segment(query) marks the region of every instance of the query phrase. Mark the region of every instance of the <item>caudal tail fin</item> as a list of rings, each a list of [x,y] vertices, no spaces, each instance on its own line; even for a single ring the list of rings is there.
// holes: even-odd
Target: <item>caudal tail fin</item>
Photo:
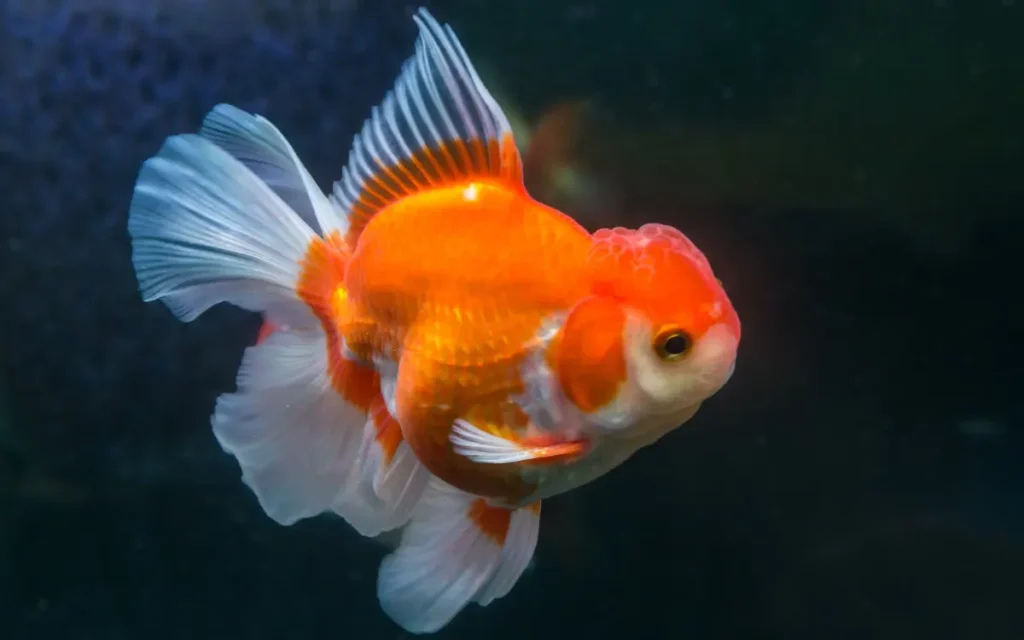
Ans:
[[[219,397],[212,421],[217,440],[240,464],[243,477],[269,516],[284,525],[333,509],[368,536],[404,523],[429,475],[405,455],[400,435],[386,434],[370,411],[382,403],[379,375],[372,366],[345,358],[343,346],[334,326],[331,305],[343,283],[348,251],[342,239],[348,220],[318,188],[284,137],[268,120],[222,104],[208,114],[200,133],[174,136],[141,169],[130,208],[128,226],[133,248],[132,258],[144,300],[162,300],[178,318],[187,323],[222,301],[259,313],[276,329],[245,353],[237,380],[237,392]],[[391,460],[403,461],[401,477],[382,483]],[[391,457],[374,456],[374,443],[387,441]]]
[[[301,259],[317,233],[283,198],[278,193],[253,170],[266,161],[283,172],[288,170],[271,145],[263,145],[260,158],[253,153],[238,159],[215,140],[245,140],[245,127],[257,119],[231,107],[219,106],[208,115],[204,133],[169,137],[157,155],[147,160],[140,171],[129,210],[128,230],[132,240],[132,258],[144,300],[162,300],[179,319],[190,322],[220,301],[263,313],[277,324],[298,327],[314,327],[317,320],[297,295],[296,285]],[[307,208],[332,207],[323,194],[314,188],[307,191]],[[284,146],[288,144],[270,123],[262,120]],[[301,181],[297,163],[290,169],[300,187]],[[336,213],[333,220],[343,223],[344,218]]]

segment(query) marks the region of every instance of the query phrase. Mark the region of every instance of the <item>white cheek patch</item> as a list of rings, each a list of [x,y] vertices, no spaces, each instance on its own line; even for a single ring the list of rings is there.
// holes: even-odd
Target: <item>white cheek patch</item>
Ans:
[[[627,377],[618,394],[608,405],[593,413],[583,413],[566,397],[554,373],[545,360],[546,350],[564,323],[564,315],[553,316],[542,326],[520,371],[524,386],[524,392],[513,399],[530,419],[533,426],[549,433],[574,434],[593,429],[615,431],[628,429],[654,416],[670,415],[698,404],[718,390],[730,377],[735,359],[736,340],[726,325],[717,325],[708,330],[695,346],[693,352],[681,361],[665,362],[658,358],[652,347],[653,328],[646,319],[636,314],[628,314],[622,342],[627,366]]]
[[[674,382],[670,366],[660,360],[651,348],[653,333],[650,323],[634,314],[630,314],[627,321],[625,342],[626,346],[626,358],[630,379],[641,393],[657,404],[668,402],[678,392],[678,383]]]
[[[732,376],[735,369],[738,340],[726,324],[720,324],[711,327],[697,345],[691,357],[695,371],[699,374],[699,380],[702,385],[702,391],[706,397],[711,395],[723,386]]]
[[[665,362],[658,358],[651,347],[652,330],[649,324],[639,317],[630,316],[627,326],[627,360],[630,377],[639,396],[648,403],[648,413],[665,413],[701,402],[718,390],[728,379],[734,366],[737,341],[727,326],[723,324],[713,326],[698,340],[690,354],[684,359],[674,362]]]
[[[628,388],[623,388],[613,401],[598,411],[588,415],[588,420],[603,428],[611,430],[619,430],[630,427],[637,419],[637,406]]]

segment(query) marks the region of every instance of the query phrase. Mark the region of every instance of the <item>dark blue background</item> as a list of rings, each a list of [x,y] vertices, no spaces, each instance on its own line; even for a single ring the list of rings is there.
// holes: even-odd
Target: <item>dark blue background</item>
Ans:
[[[324,0],[152,3],[1,0],[0,21],[0,356],[13,431],[0,440],[0,637],[19,640],[400,637],[374,601],[375,567],[386,549],[328,516],[282,528],[265,517],[208,430],[214,398],[231,387],[242,350],[255,336],[256,320],[238,311],[219,308],[191,325],[177,324],[163,306],[142,304],[130,264],[125,212],[138,166],[170,134],[195,130],[209,107],[224,101],[260,112],[279,125],[324,188],[340,175],[353,134],[392,82],[416,35],[409,4]],[[838,194],[835,211],[728,205],[699,213],[635,190],[615,222],[663,221],[679,226],[706,250],[742,316],[745,334],[736,375],[690,424],[605,478],[547,506],[537,564],[508,597],[486,609],[469,608],[440,636],[642,638],[1023,638],[1024,558],[1020,305],[1021,185],[1020,118],[1005,119],[1005,146],[975,153],[950,201],[912,222],[923,228],[954,220],[959,242],[952,253],[923,252],[885,210],[850,213]],[[529,115],[574,92],[597,93],[619,128],[664,113],[697,124],[749,126],[765,122],[781,95],[800,94],[817,53],[850,14],[843,2],[630,3],[586,2],[471,3],[429,2],[438,19],[452,23],[472,55],[491,58]],[[966,30],[954,52],[983,62],[990,75],[1022,66],[1020,48],[998,48],[1021,11],[1006,3],[950,3],[947,31]],[[961,57],[939,56],[931,73],[950,75],[950,90],[934,106],[956,112],[963,95]],[[903,29],[934,31],[938,3],[899,2]],[[977,122],[963,121],[938,159],[922,150],[915,161],[954,165]],[[1006,76],[1005,92],[990,102],[993,118],[1020,103],[1020,76]],[[862,45],[867,56],[886,25],[867,22]],[[723,78],[743,99],[723,99]],[[654,65],[657,83],[636,70]]]

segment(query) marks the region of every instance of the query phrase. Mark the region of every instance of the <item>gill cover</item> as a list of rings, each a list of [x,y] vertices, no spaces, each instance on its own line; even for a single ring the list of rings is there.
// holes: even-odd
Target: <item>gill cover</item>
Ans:
[[[593,295],[583,300],[571,309],[553,347],[555,369],[558,381],[565,396],[580,410],[586,413],[593,413],[610,404],[618,395],[627,373],[623,336],[626,320],[626,312],[618,301],[605,296]]]

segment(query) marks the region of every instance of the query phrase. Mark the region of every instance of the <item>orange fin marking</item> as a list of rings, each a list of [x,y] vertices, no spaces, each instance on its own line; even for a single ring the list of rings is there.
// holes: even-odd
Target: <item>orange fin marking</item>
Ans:
[[[468,512],[468,517],[481,533],[496,543],[499,547],[503,547],[508,533],[512,515],[512,511],[504,508],[491,506],[483,498],[478,498],[471,503]]]
[[[375,370],[361,363],[344,357],[338,324],[346,310],[347,294],[343,286],[349,251],[339,232],[334,231],[324,238],[314,238],[310,243],[303,261],[297,288],[299,297],[311,308],[320,322],[327,339],[329,377],[333,388],[351,404],[367,412],[375,396],[379,395],[379,376]]]
[[[519,440],[519,445],[530,452],[532,460],[524,462],[524,464],[531,464],[531,462],[539,462],[548,463],[562,460],[567,461],[578,457],[586,453],[589,449],[589,443],[583,439],[561,440],[553,436],[536,436]]]
[[[363,230],[375,215],[401,199],[431,190],[474,181],[500,183],[509,188],[523,191],[522,165],[509,122],[496,101],[481,81],[466,53],[452,31],[416,15],[419,30],[414,55],[407,61],[395,84],[355,138],[349,158],[331,197],[336,207],[348,214],[349,226],[346,240],[354,248]]]
[[[455,453],[467,459],[480,464],[547,464],[571,460],[588,452],[591,445],[587,439],[578,437],[566,438],[551,434],[542,434],[522,437],[512,433],[510,429],[499,427],[480,428],[463,419],[455,419],[449,438]]]
[[[401,428],[397,420],[390,414],[382,397],[378,392],[371,404],[370,413],[375,429],[375,439],[381,448],[385,464],[390,464],[403,440]]]
[[[330,347],[332,356],[330,371],[332,385],[345,399],[348,403],[368,412],[372,406],[373,399],[379,392],[380,383],[379,376],[375,370],[357,361],[345,359],[341,355],[340,350]]]
[[[275,324],[265,319],[259,330],[255,344],[260,344],[265,341],[268,337],[279,329]]]

